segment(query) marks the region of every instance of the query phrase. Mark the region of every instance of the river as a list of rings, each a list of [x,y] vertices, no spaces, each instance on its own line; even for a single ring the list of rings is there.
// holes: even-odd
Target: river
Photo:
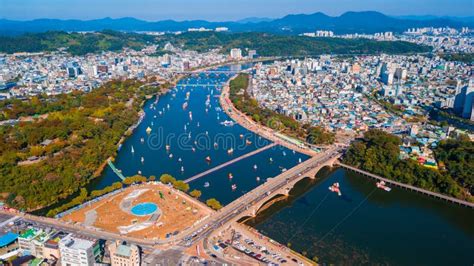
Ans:
[[[247,223],[266,235],[284,244],[290,243],[291,247],[300,252],[305,252],[309,258],[318,257],[320,263],[332,263],[338,265],[383,264],[396,265],[471,265],[474,261],[474,210],[398,188],[392,188],[391,193],[375,188],[375,181],[363,176],[340,168],[334,171],[323,169],[317,176],[317,180],[304,180],[297,184],[288,198],[275,204]],[[327,189],[335,182],[339,182],[343,195],[339,197]]]
[[[158,179],[163,174],[170,174],[179,180],[183,180],[205,171],[267,145],[271,142],[254,134],[237,124],[230,126],[221,125],[222,121],[232,121],[219,106],[220,85],[227,81],[234,74],[219,73],[201,74],[181,80],[176,87],[166,94],[160,96],[157,102],[153,99],[146,102],[144,106],[145,118],[123,144],[115,160],[114,164],[126,177],[140,173],[147,177],[154,175]],[[201,200],[216,198],[223,204],[227,204],[264,182],[268,177],[272,177],[308,158],[308,156],[297,153],[280,146],[276,146],[211,173],[189,183],[191,189],[198,189],[202,191]],[[102,176],[89,184],[88,190],[101,189],[120,180],[110,167],[106,167]],[[218,70],[239,70],[240,66],[220,67]],[[148,127],[152,130],[148,135],[146,131]],[[233,148],[233,153],[229,155],[228,150]],[[206,157],[210,157],[210,161],[206,161]],[[186,101],[187,107],[182,107]],[[210,186],[205,187],[206,181]],[[236,189],[231,188],[235,183]],[[169,144],[169,151],[165,146]]]

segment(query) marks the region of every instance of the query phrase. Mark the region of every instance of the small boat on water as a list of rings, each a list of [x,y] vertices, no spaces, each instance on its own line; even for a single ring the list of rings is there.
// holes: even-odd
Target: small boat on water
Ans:
[[[227,150],[228,155],[232,155],[234,150],[232,149],[234,148],[231,148]]]
[[[219,124],[226,126],[226,127],[230,127],[234,125],[234,122],[232,121],[226,120],[222,122]]]
[[[144,157],[141,157],[141,162],[144,163]]]
[[[256,170],[258,169],[256,168],[258,168],[256,164],[254,164],[253,169]]]
[[[186,109],[188,105],[188,102],[184,102],[182,106],[183,109]]]
[[[211,160],[210,156],[208,156],[205,158],[206,162],[210,163],[211,161]]]
[[[134,148],[135,147],[131,146],[131,153],[135,153]]]
[[[253,143],[251,141],[247,140],[246,141],[246,145],[251,145]]]
[[[150,127],[147,127],[146,132],[148,134],[150,134],[152,130]]]
[[[143,173],[139,170],[138,173],[140,175]]]
[[[144,138],[143,137],[140,139],[141,143],[144,143]]]
[[[170,145],[166,145],[165,147],[167,152],[168,151],[170,150]]]
[[[157,112],[160,114],[158,115],[162,115],[162,111]]]
[[[228,176],[229,179],[232,179],[233,177],[232,173],[229,173]]]
[[[391,190],[391,188],[385,185],[387,184],[382,180],[382,181],[376,183],[377,188],[383,189],[384,190],[388,192],[392,191]]]
[[[231,187],[234,192],[237,188],[236,184],[233,184]]]
[[[197,123],[197,127],[200,127],[200,123],[198,121]]]
[[[242,140],[244,136],[245,135],[241,134],[239,136]]]
[[[260,182],[260,177],[257,176],[256,179],[257,182]]]
[[[173,159],[173,154],[172,153],[170,154],[169,155],[170,160],[172,157]]]
[[[207,136],[208,135],[208,131],[205,131],[205,135]]]
[[[182,162],[181,156],[179,159],[178,157],[178,162]]]
[[[184,167],[182,165],[180,170],[182,171],[180,172],[184,172]]]
[[[193,119],[192,115],[192,111],[189,111],[189,119],[192,120]]]
[[[205,189],[206,188],[210,186],[210,183],[209,182],[205,182],[204,185]]]
[[[282,167],[281,172],[286,172],[288,170],[285,168],[283,168]]]
[[[301,163],[302,161],[302,159],[300,157],[298,160],[298,163]]]
[[[269,158],[270,163],[274,162],[273,161],[272,157]]]
[[[167,109],[170,109],[170,105],[168,103],[167,105]]]
[[[158,116],[154,115],[153,118],[156,119],[157,117]]]
[[[192,152],[195,152],[196,150],[193,146],[192,148]]]
[[[217,142],[214,142],[214,148],[217,149],[218,147],[218,146]]]
[[[342,194],[340,190],[340,186],[338,182],[335,182],[331,187],[330,185],[329,190],[338,194],[338,196],[341,196]]]
[[[286,152],[284,151],[282,152],[283,156],[286,156]]]

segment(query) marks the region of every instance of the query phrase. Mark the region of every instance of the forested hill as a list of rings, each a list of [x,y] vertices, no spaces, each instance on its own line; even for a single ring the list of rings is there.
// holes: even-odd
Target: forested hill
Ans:
[[[19,36],[12,37],[4,36],[0,36],[0,53],[35,52],[54,51],[62,48],[74,55],[83,55],[89,53],[93,53],[105,51],[119,51],[126,47],[134,49],[141,49],[148,43],[152,43],[156,39],[152,36],[142,34],[128,33],[107,30],[94,33],[69,33],[56,31],[52,31],[43,33],[30,34],[26,34]]]
[[[170,34],[157,37],[143,34],[118,32],[109,30],[93,33],[80,33],[50,32],[24,35],[13,37],[0,37],[0,53],[32,52],[53,51],[63,48],[74,55],[81,55],[106,51],[119,51],[126,47],[139,50],[148,44],[157,44],[162,48],[168,41],[176,46],[201,52],[217,48],[222,49],[222,52],[228,52],[231,48],[254,49],[262,56],[308,56],[324,54],[371,54],[386,53],[391,54],[420,53],[432,51],[430,47],[404,42],[390,42],[361,39],[321,38],[314,38],[297,36],[279,35],[264,33],[227,33],[205,32],[189,32],[178,35]]]
[[[383,53],[394,54],[417,53],[431,52],[431,47],[419,45],[411,43],[398,41],[378,41],[366,39],[319,38],[297,36],[279,35],[264,33],[234,33],[234,34],[210,32],[189,32],[179,35],[166,35],[158,37],[161,43],[169,42],[175,45],[193,50],[202,51],[214,48],[223,48],[223,52],[228,52],[231,48],[255,49],[260,56],[307,56],[325,54],[374,54]]]
[[[444,140],[440,142],[438,147],[434,150],[436,159],[440,166],[440,170],[433,170],[420,165],[413,159],[399,159],[400,150],[399,146],[403,143],[400,138],[380,130],[370,130],[365,133],[363,138],[353,142],[347,151],[344,158],[344,163],[352,165],[363,170],[368,171],[386,178],[425,189],[473,202],[474,184],[474,146],[474,142],[470,141],[468,137],[462,136],[456,139]]]

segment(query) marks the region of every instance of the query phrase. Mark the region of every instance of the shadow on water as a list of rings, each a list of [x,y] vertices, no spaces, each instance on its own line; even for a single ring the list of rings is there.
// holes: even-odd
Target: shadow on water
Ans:
[[[304,194],[310,191],[314,187],[323,182],[326,177],[331,176],[329,175],[337,169],[334,168],[324,167],[317,173],[316,178],[313,179],[309,177],[304,178],[295,184],[295,185],[289,192],[289,196],[281,195],[277,195],[266,202],[261,206],[264,206],[268,203],[277,199],[280,199],[261,211],[259,211],[255,217],[248,217],[238,222],[245,220],[245,224],[254,227],[265,221],[269,218],[282,210],[286,208],[290,208],[293,204],[297,202],[310,208],[311,204],[308,199],[304,197]]]
[[[291,248],[301,253],[306,252],[309,258],[317,256],[322,264],[333,263],[339,265],[381,264],[410,265],[470,265],[474,260],[474,237],[473,230],[474,212],[470,209],[435,199],[416,193],[395,188],[389,193],[375,187],[375,180],[339,168],[320,171],[316,180],[303,179],[289,195],[261,212],[254,218],[249,218],[245,223],[283,244],[291,243]],[[328,186],[335,182],[339,182],[343,196],[339,197],[334,193],[328,191]]]

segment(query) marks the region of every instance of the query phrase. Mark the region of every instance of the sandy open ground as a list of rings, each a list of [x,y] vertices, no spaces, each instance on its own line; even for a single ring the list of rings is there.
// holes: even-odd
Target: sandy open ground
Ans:
[[[120,205],[123,200],[134,191],[143,190],[139,196],[132,200],[132,206],[145,202],[151,202],[156,204],[162,213],[159,218],[146,228],[125,234],[132,237],[138,237],[146,239],[161,239],[165,238],[166,234],[181,231],[193,225],[195,222],[212,213],[210,209],[197,200],[184,193],[179,192],[174,189],[162,184],[143,184],[130,187],[119,193],[101,200],[71,213],[62,218],[62,220],[82,223],[89,225],[111,232],[120,233],[119,226],[129,226],[135,224],[145,223],[150,220],[151,215],[143,216],[135,216],[128,211],[124,211]],[[163,192],[163,198],[160,197],[159,191]]]

